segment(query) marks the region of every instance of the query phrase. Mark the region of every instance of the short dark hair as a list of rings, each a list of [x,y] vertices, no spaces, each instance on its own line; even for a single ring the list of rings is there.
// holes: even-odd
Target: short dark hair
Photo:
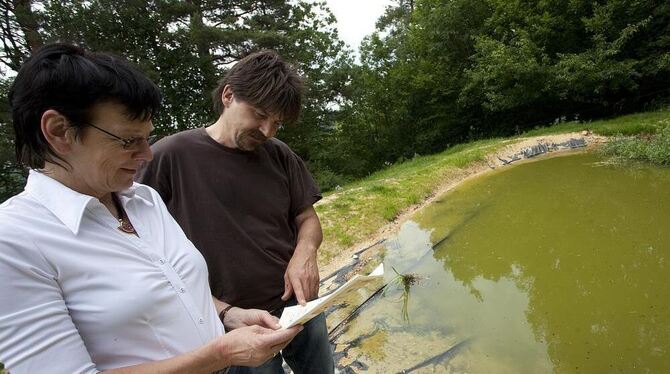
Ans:
[[[224,109],[221,98],[224,87],[229,85],[233,93],[241,100],[255,107],[271,113],[278,113],[284,122],[294,122],[298,120],[300,113],[303,90],[303,80],[291,66],[285,62],[274,50],[262,50],[245,57],[235,64],[218,83],[217,87],[212,93],[212,97],[215,111],[220,115]]]
[[[41,131],[41,117],[46,110],[53,109],[65,116],[78,131],[90,121],[90,110],[97,104],[108,102],[115,102],[125,107],[129,119],[148,120],[157,114],[161,101],[161,95],[158,87],[145,76],[140,70],[121,58],[108,53],[95,53],[74,45],[63,43],[55,43],[41,47],[21,66],[8,94],[9,102],[12,111],[13,125],[16,136],[15,149],[18,163],[37,169],[45,167],[45,161],[54,162],[61,158],[52,150]]]

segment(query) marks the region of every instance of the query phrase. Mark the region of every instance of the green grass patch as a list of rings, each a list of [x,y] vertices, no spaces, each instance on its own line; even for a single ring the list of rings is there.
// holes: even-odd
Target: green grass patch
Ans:
[[[624,135],[634,135],[646,133],[653,134],[665,125],[668,121],[670,117],[670,108],[665,108],[657,111],[632,114],[611,119],[588,122],[568,122],[559,124],[549,127],[539,128],[526,132],[521,136],[536,136],[556,134],[589,130],[596,134],[605,136]]]
[[[621,162],[642,161],[664,166],[670,166],[670,122],[665,127],[661,129],[653,135],[645,135],[619,138],[604,145],[600,150],[602,154],[613,157],[617,161]]]
[[[482,140],[454,146],[438,154],[423,156],[418,156],[379,171],[367,177],[342,186],[342,189],[324,194],[324,201],[316,205],[316,209],[322,221],[325,240],[319,252],[319,263],[325,264],[338,254],[352,246],[362,243],[412,205],[420,203],[428,197],[447,179],[455,177],[472,164],[483,159],[486,155],[497,151],[518,137]],[[548,135],[588,130],[601,135],[618,135],[655,134],[670,125],[670,107],[659,111],[634,114],[607,120],[586,123],[572,122],[534,130],[522,135],[524,137]],[[647,152],[649,159],[664,159],[666,147],[654,144]],[[627,145],[632,149],[638,145]]]
[[[371,193],[377,194],[383,196],[390,196],[397,192],[394,188],[380,184],[376,184],[369,187],[367,187],[367,191]]]
[[[383,207],[382,212],[382,217],[387,221],[392,221],[398,216],[399,210],[398,206],[394,203],[390,202]]]
[[[349,210],[350,208],[350,206],[348,202],[344,201],[334,201],[332,205],[333,209],[334,209],[340,212],[345,212]]]

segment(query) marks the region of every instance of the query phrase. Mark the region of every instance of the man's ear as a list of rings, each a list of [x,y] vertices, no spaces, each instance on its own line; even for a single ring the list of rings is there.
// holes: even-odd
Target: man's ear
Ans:
[[[223,105],[225,109],[227,107],[232,103],[233,99],[233,92],[230,86],[226,85],[222,91],[221,99]]]
[[[67,131],[71,128],[67,119],[57,111],[52,109],[49,109],[42,114],[41,121],[41,130],[44,137],[56,154],[60,156],[68,154],[71,151],[73,142],[75,141],[75,137],[73,131]]]

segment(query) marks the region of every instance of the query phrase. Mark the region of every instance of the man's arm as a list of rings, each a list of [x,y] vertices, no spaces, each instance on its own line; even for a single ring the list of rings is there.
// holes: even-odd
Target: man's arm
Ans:
[[[293,255],[288,265],[284,276],[285,286],[285,291],[281,300],[287,300],[294,294],[299,304],[305,305],[307,301],[313,300],[318,296],[319,280],[319,274],[317,260],[317,250],[323,240],[323,236],[319,218],[313,206],[309,206],[298,215],[295,219],[298,235],[296,247]]]

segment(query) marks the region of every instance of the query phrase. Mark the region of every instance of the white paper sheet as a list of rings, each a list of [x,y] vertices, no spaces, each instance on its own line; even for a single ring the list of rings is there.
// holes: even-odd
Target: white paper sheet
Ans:
[[[279,322],[283,330],[296,325],[305,323],[327,309],[330,306],[334,304],[338,297],[346,293],[351,290],[359,289],[369,282],[382,278],[385,270],[382,263],[368,275],[356,275],[340,287],[333,292],[323,297],[310,301],[305,306],[299,305],[285,308],[282,314]]]

